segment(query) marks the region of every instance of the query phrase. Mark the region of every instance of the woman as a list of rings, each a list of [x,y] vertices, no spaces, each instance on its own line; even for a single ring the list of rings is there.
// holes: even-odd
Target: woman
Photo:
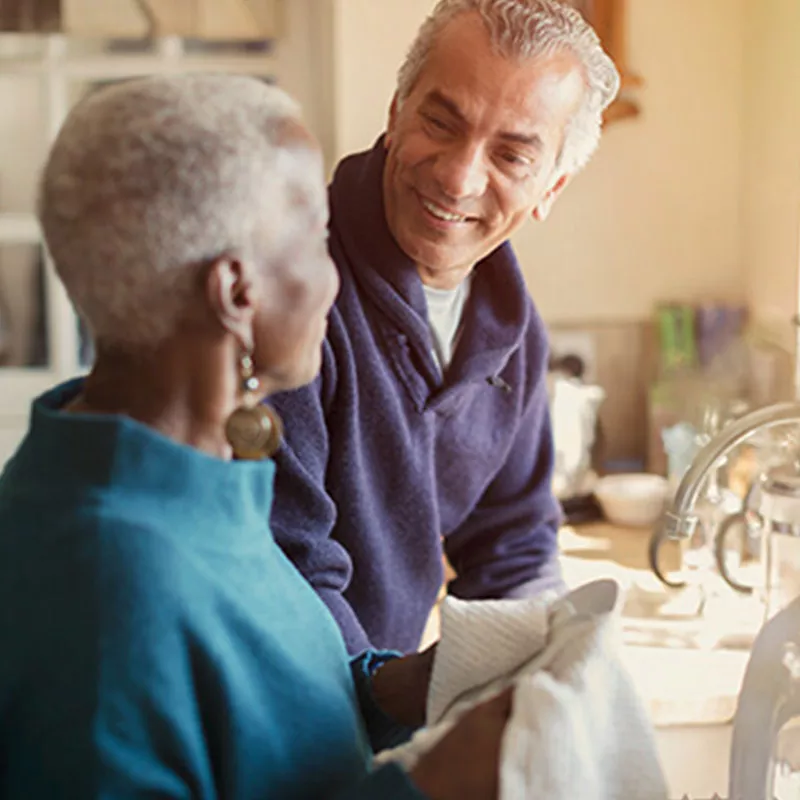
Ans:
[[[422,721],[431,653],[400,659],[389,653],[366,653],[350,665],[332,617],[273,542],[268,526],[274,468],[267,457],[279,441],[280,423],[261,402],[266,395],[311,381],[318,371],[326,316],[338,287],[325,244],[327,212],[320,154],[288,97],[253,78],[194,76],[131,81],[96,93],[73,110],[52,149],[41,181],[40,218],[48,248],[70,297],[92,331],[98,354],[90,376],[58,387],[34,402],[29,432],[0,480],[0,794],[4,798],[104,797],[231,798],[481,798],[495,796],[500,737],[510,708],[507,695],[471,713],[409,776],[393,765],[370,773],[368,734],[374,748],[390,743]]]

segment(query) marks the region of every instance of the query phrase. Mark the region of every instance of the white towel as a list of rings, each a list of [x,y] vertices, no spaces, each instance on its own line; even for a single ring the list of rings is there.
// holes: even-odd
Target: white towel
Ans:
[[[541,598],[494,601],[462,601],[447,597],[442,607],[442,635],[434,661],[427,707],[429,724],[404,745],[376,756],[376,765],[395,760],[408,769],[449,730],[464,711],[514,682],[514,708],[501,745],[500,800],[575,800],[666,800],[667,789],[657,756],[652,727],[616,651],[617,632],[613,617],[619,590],[613,581],[598,581],[585,586],[550,604]]]

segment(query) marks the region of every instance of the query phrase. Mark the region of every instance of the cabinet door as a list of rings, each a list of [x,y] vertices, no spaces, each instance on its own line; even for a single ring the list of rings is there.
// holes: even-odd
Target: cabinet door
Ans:
[[[0,115],[0,426],[0,436],[7,440],[9,428],[17,429],[25,418],[30,399],[51,383],[55,373],[56,341],[63,338],[53,324],[61,317],[52,313],[55,297],[35,216],[38,175],[48,145],[48,100],[44,75],[45,41],[42,37],[3,35],[0,39],[0,106],[10,112]]]
[[[0,243],[0,367],[14,370],[33,369],[38,370],[47,369],[50,363],[48,319],[46,311],[46,281],[45,266],[42,246],[37,242],[19,242],[5,241]]]

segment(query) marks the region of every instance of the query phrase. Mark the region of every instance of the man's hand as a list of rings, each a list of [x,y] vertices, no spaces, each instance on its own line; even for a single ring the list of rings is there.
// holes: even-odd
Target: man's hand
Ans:
[[[377,703],[385,714],[398,723],[413,727],[424,725],[428,692],[436,644],[422,652],[397,659],[392,659],[378,669],[372,679],[372,693]]]
[[[429,751],[422,757],[410,774],[412,781],[430,800],[496,800],[499,789],[499,761],[503,734],[512,710],[512,689],[508,688],[496,697],[477,706],[464,714],[447,734]]]

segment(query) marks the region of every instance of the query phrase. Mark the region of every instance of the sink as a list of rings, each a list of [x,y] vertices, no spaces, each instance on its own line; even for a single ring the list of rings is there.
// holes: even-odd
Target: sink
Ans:
[[[647,559],[648,529],[623,528],[606,523],[578,527],[564,526],[559,535],[565,581],[572,587],[603,577],[614,578],[620,585],[624,594],[621,621],[623,643],[632,645],[680,649],[728,649],[748,651],[764,620],[764,608],[758,597],[737,594],[713,571],[698,571],[682,589],[671,589],[663,585],[650,570]],[[665,569],[677,569],[679,562],[679,543],[669,543],[670,551],[664,554]]]

